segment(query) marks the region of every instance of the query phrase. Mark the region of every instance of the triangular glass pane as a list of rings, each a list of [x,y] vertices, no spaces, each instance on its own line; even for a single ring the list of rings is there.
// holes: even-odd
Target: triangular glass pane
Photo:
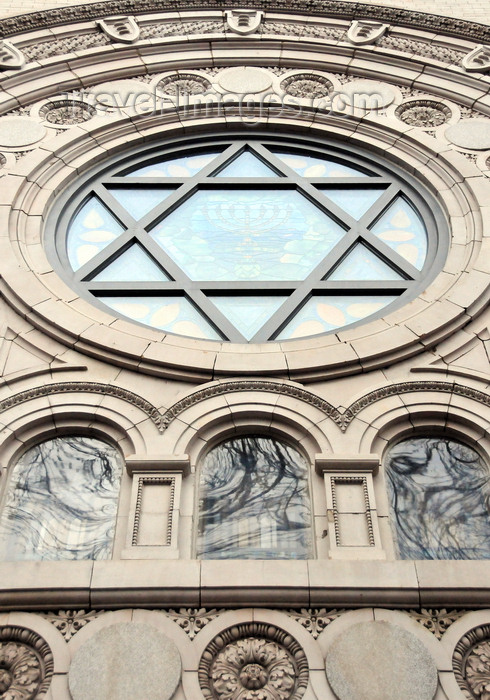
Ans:
[[[359,220],[380,197],[386,189],[385,187],[374,188],[337,188],[321,187],[320,189],[325,195],[346,212],[355,219]]]
[[[191,177],[197,173],[221,153],[217,151],[211,153],[207,153],[200,155],[193,155],[154,162],[148,165],[131,170],[126,172],[126,176],[161,177],[173,177],[177,178],[186,177]]]
[[[149,232],[154,239],[191,279],[206,281],[275,281],[304,280],[346,233],[344,229],[298,191],[267,188],[254,189],[235,188],[231,189],[198,190]]]
[[[330,296],[313,296],[297,312],[293,318],[282,331],[276,340],[283,340],[303,337],[320,334],[340,328],[375,314],[399,297],[391,295],[373,295],[368,294],[361,296],[350,296],[346,295]]]
[[[245,151],[236,158],[215,176],[218,177],[276,177],[277,173],[270,168],[257,157],[249,151]]]
[[[167,281],[170,279],[164,272],[151,258],[139,244],[134,244],[94,277],[93,281],[112,281],[116,282],[143,281]]]
[[[287,296],[213,296],[209,297],[219,310],[240,332],[247,340],[251,339],[278,309],[287,298]]]
[[[375,253],[368,249],[365,245],[357,244],[328,277],[327,279],[334,281],[338,281],[369,280],[373,281],[394,280],[399,280],[404,279],[393,269],[379,258]]]
[[[121,234],[125,229],[97,197],[91,196],[80,209],[73,219],[68,229],[67,242],[67,253],[72,269],[77,270],[95,256]]]
[[[136,187],[106,187],[110,193],[126,210],[136,221],[143,217],[175,191],[174,188],[158,188]]]
[[[427,233],[422,220],[413,207],[402,197],[398,197],[371,229],[374,234],[388,245],[406,260],[420,270],[424,264],[427,252]]]
[[[283,162],[299,174],[305,177],[367,177],[370,175],[364,171],[339,163],[332,159],[312,157],[299,154],[290,154],[282,152],[275,152],[275,155]]]
[[[100,296],[100,300],[118,313],[148,326],[181,335],[199,338],[221,340],[221,337],[195,307],[184,296],[145,296]]]

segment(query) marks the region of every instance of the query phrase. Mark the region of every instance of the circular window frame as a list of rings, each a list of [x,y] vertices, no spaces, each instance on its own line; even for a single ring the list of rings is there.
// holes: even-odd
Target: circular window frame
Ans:
[[[180,339],[203,344],[204,350],[217,342],[229,346],[243,343],[253,348],[266,343],[269,348],[285,343],[285,350],[294,342],[313,341],[363,326],[403,307],[422,293],[441,271],[449,249],[449,228],[442,209],[430,192],[410,174],[386,159],[358,146],[333,140],[289,133],[285,128],[284,133],[272,134],[266,130],[258,130],[252,133],[242,130],[224,134],[217,140],[206,134],[166,139],[166,143],[128,149],[91,168],[59,197],[50,211],[45,229],[45,248],[54,269],[67,285],[93,306],[139,328],[158,330],[121,314],[104,304],[102,295],[98,299],[90,290],[91,280],[87,282],[72,279],[78,272],[72,270],[65,247],[66,237],[69,225],[92,191],[98,193],[103,179],[162,159],[203,154],[236,144],[244,149],[248,143],[283,148],[292,154],[332,158],[343,164],[369,172],[389,183],[385,191],[396,188],[398,195],[414,206],[426,229],[428,242],[426,258],[418,279],[406,279],[406,290],[400,292],[397,299],[367,317],[323,333],[288,339],[276,338],[293,319],[295,315],[317,291],[313,285],[304,294],[302,301],[291,308],[285,321],[265,338],[253,338],[250,342],[240,337],[224,337],[217,340],[199,339],[164,331],[165,335],[173,336],[175,345]],[[388,202],[369,226],[357,223],[346,230],[345,239],[352,233],[352,241],[346,251],[351,252],[355,246],[364,243],[361,230],[369,230],[390,207]],[[261,177],[244,178],[241,183],[226,184],[226,188],[258,187]],[[358,288],[349,292],[350,282],[346,281],[340,294],[362,294],[362,285],[357,282]],[[287,282],[292,295],[305,281]],[[199,191],[199,172],[192,179],[195,185],[190,194]],[[344,252],[330,268],[332,272],[347,256]],[[292,178],[280,177],[284,187],[294,185]],[[380,293],[389,294],[389,282],[385,281]],[[189,290],[181,283],[180,294],[187,298]],[[277,293],[268,282],[264,282],[264,287]],[[236,281],[230,281],[227,288],[232,291]],[[216,181],[221,187],[227,182],[224,178]],[[108,259],[113,262],[119,256],[118,252]],[[305,194],[298,183],[295,191]],[[251,285],[244,295],[253,293]],[[298,174],[297,180],[309,181]],[[152,225],[157,226],[163,216]],[[215,165],[212,172],[220,171]],[[328,259],[328,253],[321,262]]]

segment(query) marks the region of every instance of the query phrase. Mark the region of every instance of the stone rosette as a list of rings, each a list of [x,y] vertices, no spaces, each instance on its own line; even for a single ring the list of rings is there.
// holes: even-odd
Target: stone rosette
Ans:
[[[453,669],[457,682],[465,697],[471,700],[490,700],[490,624],[485,624],[471,629],[456,645],[453,655]]]
[[[67,128],[87,121],[96,116],[97,112],[95,107],[79,99],[68,99],[65,98],[46,102],[39,107],[38,116],[46,123],[61,128]]]
[[[422,99],[420,100],[412,100],[404,103],[398,106],[395,111],[395,115],[403,122],[415,127],[431,129],[438,127],[448,122],[453,114],[447,105],[433,100]]]
[[[164,77],[155,85],[159,91],[167,95],[175,97],[179,95],[191,96],[200,94],[204,94],[211,89],[211,83],[203,76],[192,73],[178,73]]]
[[[303,697],[308,684],[308,666],[306,656],[302,648],[294,638],[286,632],[274,626],[263,623],[245,623],[228,628],[215,637],[203,652],[199,667],[199,682],[204,696],[210,700],[298,700]]]
[[[44,639],[31,630],[14,626],[0,627],[0,697],[6,700],[39,700],[44,697],[50,685],[54,667],[53,656],[50,648]]]
[[[326,97],[334,91],[334,85],[328,78],[310,73],[300,73],[284,79],[280,84],[281,89],[287,94],[293,97],[304,99],[314,99]]]

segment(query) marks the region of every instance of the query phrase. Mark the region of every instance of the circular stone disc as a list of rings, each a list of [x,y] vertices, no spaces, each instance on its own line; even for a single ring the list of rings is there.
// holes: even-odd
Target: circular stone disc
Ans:
[[[259,93],[271,87],[272,83],[272,77],[267,71],[255,68],[242,68],[237,67],[224,70],[217,77],[219,85],[222,89],[236,94]]]
[[[20,148],[32,145],[42,139],[46,135],[46,131],[45,127],[28,117],[15,116],[13,117],[6,117],[0,118],[0,147],[11,148]]]
[[[81,646],[75,654],[68,673],[69,687],[73,700],[170,700],[179,684],[181,675],[181,659],[177,648],[173,641],[152,626],[138,623],[119,623],[102,629]]]
[[[367,80],[356,80],[341,86],[339,93],[339,97],[345,99],[350,106],[371,109],[377,109],[388,106],[394,102],[395,98],[395,93],[390,87],[383,83],[377,81]]]
[[[426,648],[415,635],[391,623],[383,621],[357,623],[340,634],[335,640],[327,653],[326,670],[328,681],[339,700],[419,700],[432,700],[436,692],[438,679],[435,663]]]
[[[127,79],[103,83],[91,88],[90,93],[96,97],[96,102],[95,107],[116,109],[133,108],[139,104],[148,102],[148,96],[152,94],[151,89],[147,84]]]
[[[490,148],[490,121],[474,119],[462,120],[454,125],[449,127],[445,132],[445,136],[450,142],[459,147],[477,150],[485,150]]]

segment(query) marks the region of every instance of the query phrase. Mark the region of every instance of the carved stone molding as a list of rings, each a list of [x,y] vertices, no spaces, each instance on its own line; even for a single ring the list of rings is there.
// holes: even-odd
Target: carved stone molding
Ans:
[[[38,116],[45,121],[59,127],[67,128],[87,121],[96,115],[96,109],[91,105],[81,100],[73,99],[56,99],[43,104],[39,109]]]
[[[397,107],[394,114],[403,122],[416,127],[425,128],[434,128],[448,122],[451,117],[451,111],[448,106],[440,102],[433,100],[421,99],[407,102]]]
[[[408,614],[414,619],[431,632],[439,640],[447,629],[458,619],[468,611],[449,610],[443,609],[429,609],[421,608],[420,611],[414,610],[410,610]]]
[[[309,15],[326,15],[337,18],[356,19],[356,14],[365,19],[451,34],[484,43],[490,41],[490,27],[469,21],[399,8],[344,2],[340,0],[314,0],[308,6]],[[133,0],[105,0],[107,1],[28,13],[24,15],[4,18],[0,23],[0,34],[7,37],[20,32],[31,31],[66,23],[70,21],[77,22],[101,19],[108,16],[134,13],[136,6]],[[219,8],[223,10],[241,9],[242,0],[182,0],[139,0],[137,7],[138,13],[170,11],[215,10]],[[248,0],[246,8],[272,12],[297,11],[304,12],[305,6],[303,0]]]
[[[490,46],[479,45],[465,56],[461,62],[464,69],[469,72],[480,72],[484,73],[490,71]]]
[[[347,37],[350,42],[356,45],[366,45],[375,43],[380,38],[383,36],[388,28],[387,24],[377,22],[362,20],[354,20],[348,30]]]
[[[320,98],[328,96],[334,89],[333,83],[328,78],[320,76],[316,74],[308,73],[298,73],[290,77],[284,79],[280,84],[281,88],[285,93],[294,97],[303,98]]]
[[[208,610],[205,608],[196,609],[192,608],[181,608],[177,610],[169,609],[166,613],[170,618],[184,630],[192,641],[200,631],[210,622],[226,610],[212,609]]]
[[[39,700],[44,697],[49,687],[53,673],[54,666],[52,653],[47,643],[39,635],[32,631],[21,627],[13,626],[0,627],[0,697],[6,700]]]
[[[456,645],[453,655],[453,668],[456,679],[465,697],[471,700],[490,700],[490,625],[486,624],[472,629]]]
[[[25,64],[25,58],[22,52],[17,49],[11,42],[4,40],[0,40],[0,70],[20,69]]]
[[[132,16],[122,16],[118,17],[113,17],[98,21],[97,23],[103,31],[112,41],[126,43],[133,43],[139,39],[140,29],[134,17]]]
[[[286,632],[272,625],[264,623],[244,623],[229,628],[217,635],[204,651],[199,666],[198,677],[202,692],[207,700],[298,700],[303,696],[308,684],[308,665],[305,653],[296,640]]]
[[[227,10],[225,14],[228,28],[235,33],[242,35],[248,35],[257,31],[263,19],[263,12],[255,10],[238,9],[236,10]]]
[[[177,402],[162,415],[161,419],[163,431],[169,425],[171,421],[188,408],[208,398],[235,391],[260,391],[280,394],[296,398],[319,409],[330,418],[344,431],[361,410],[378,401],[391,396],[413,392],[430,391],[452,394],[469,398],[490,407],[490,395],[478,390],[463,385],[434,381],[405,382],[380,388],[368,393],[353,403],[343,412],[318,396],[300,387],[271,381],[236,380],[201,389]]]
[[[156,86],[158,90],[165,94],[173,96],[182,95],[188,96],[205,93],[211,89],[211,83],[203,76],[193,73],[178,73],[166,76],[159,81]]]
[[[335,619],[342,615],[346,611],[343,609],[336,609],[328,610],[324,607],[319,609],[304,609],[296,610],[292,609],[286,611],[294,620],[300,624],[311,634],[314,639],[317,639],[327,626]]]
[[[104,610],[96,610],[87,611],[83,609],[81,610],[60,610],[56,612],[39,613],[46,619],[54,625],[60,632],[67,642],[80,630],[97,617],[105,612]]]
[[[151,403],[134,393],[122,388],[104,384],[92,382],[63,382],[44,385],[20,392],[0,402],[0,413],[25,402],[31,400],[46,396],[62,393],[72,392],[81,393],[95,393],[122,399],[142,410],[159,429],[161,429],[161,414]]]

